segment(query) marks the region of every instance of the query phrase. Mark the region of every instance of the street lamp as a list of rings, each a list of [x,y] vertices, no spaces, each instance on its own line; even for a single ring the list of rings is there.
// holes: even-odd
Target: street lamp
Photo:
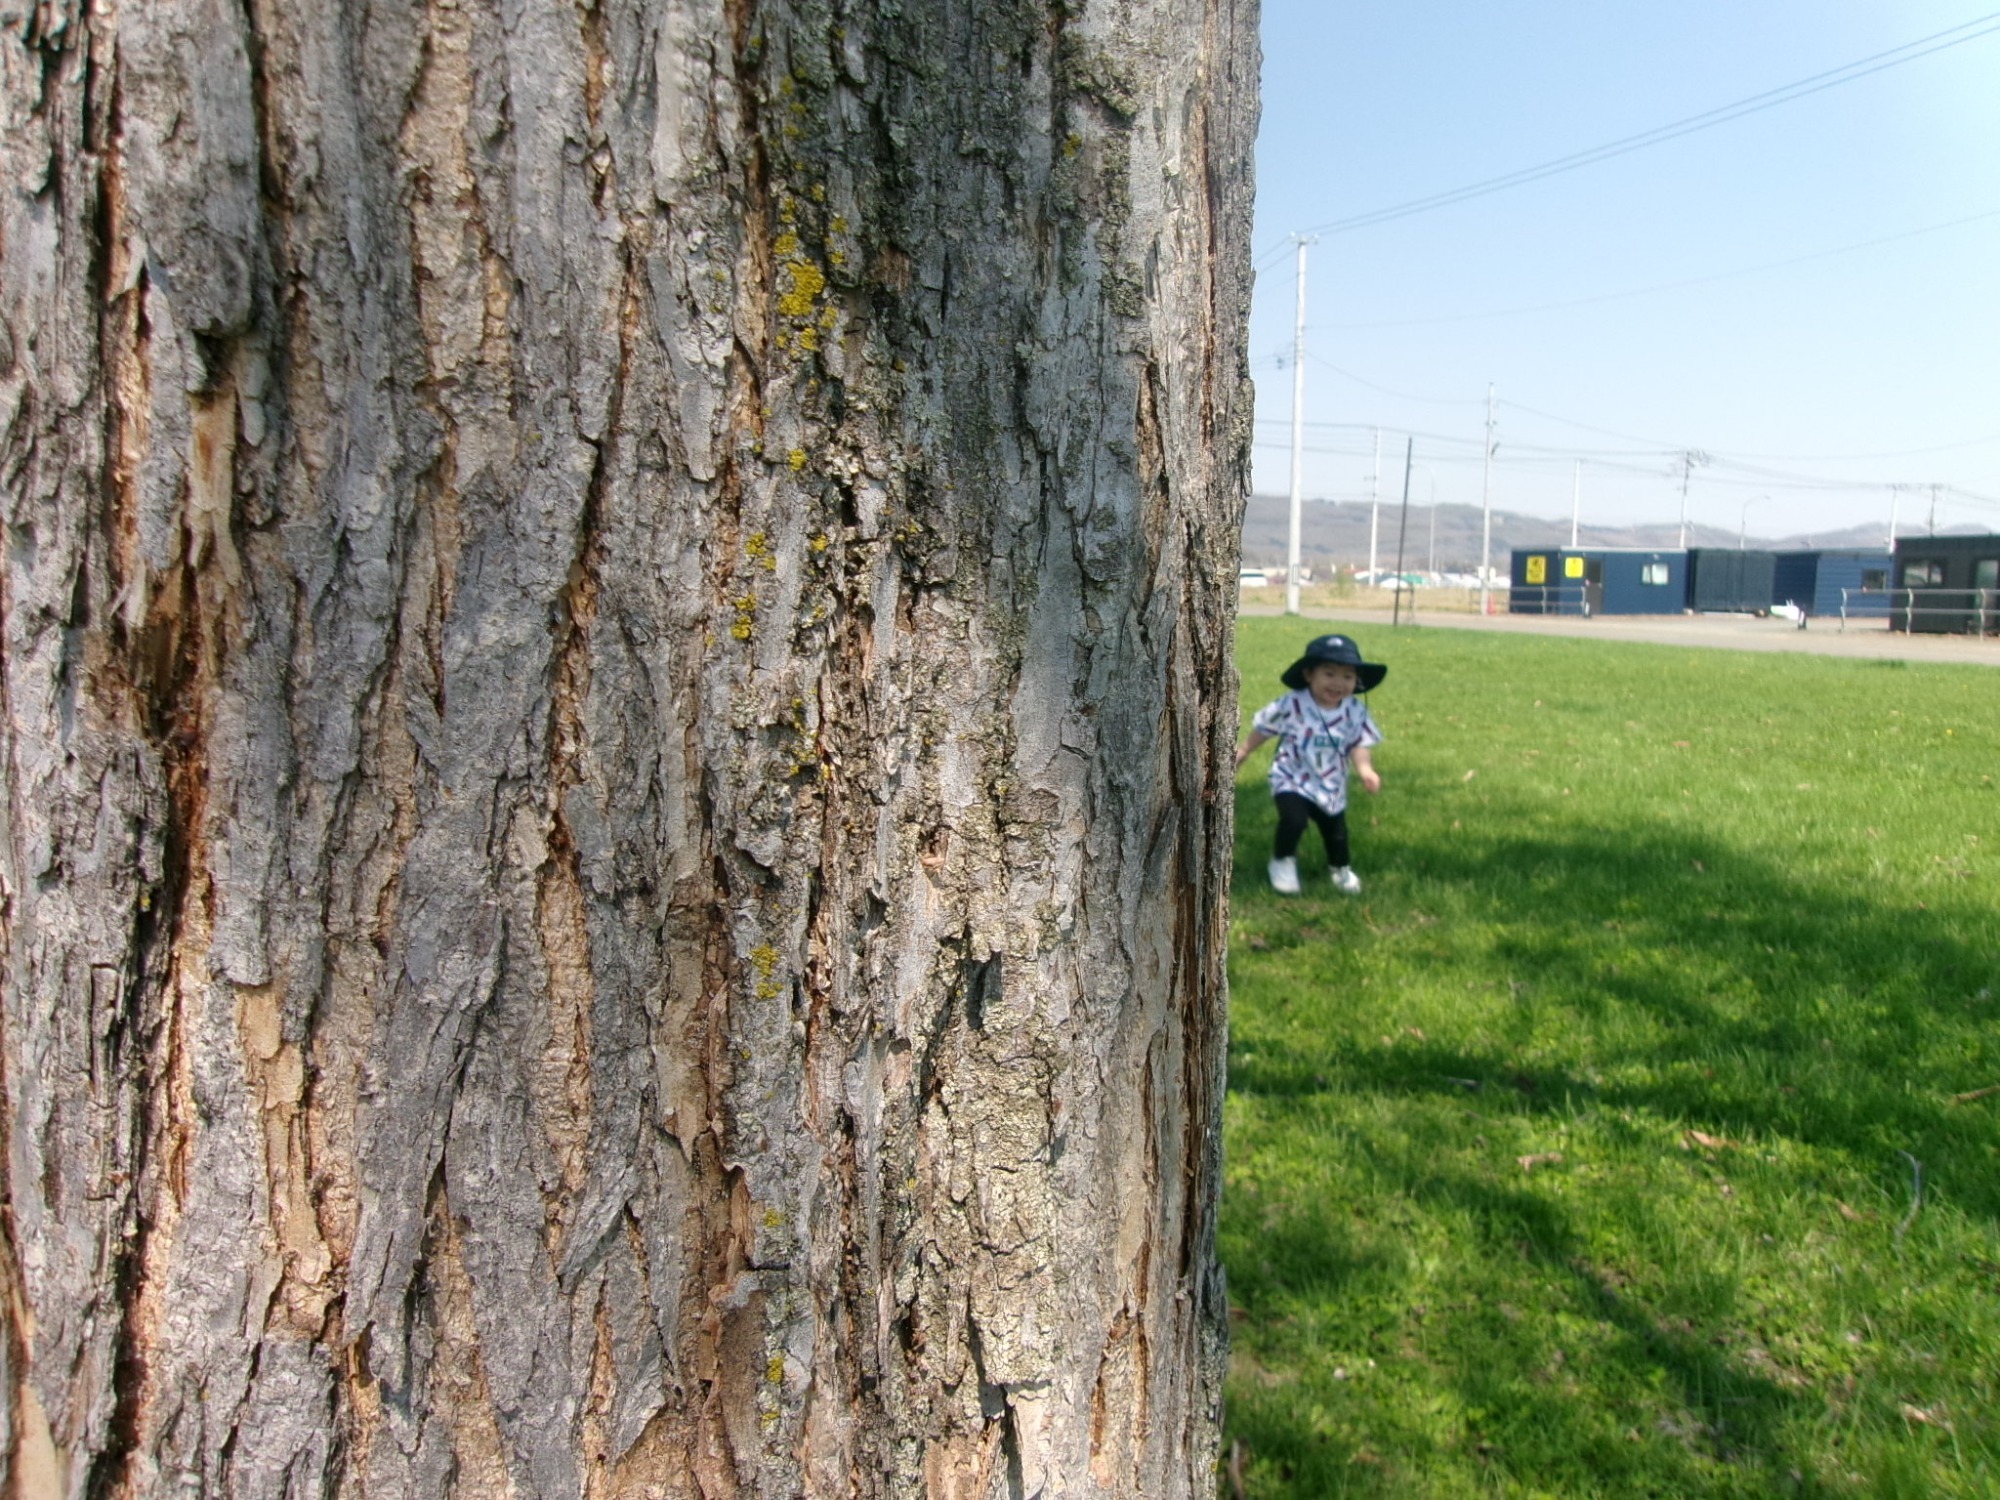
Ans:
[[[1491,515],[1490,492],[1492,461],[1496,446],[1494,442],[1495,405],[1493,384],[1489,383],[1485,437],[1482,471],[1482,538],[1479,579],[1479,610],[1482,616],[1491,613],[1490,594]]]
[[[1745,550],[1747,535],[1747,514],[1751,505],[1767,500],[1768,495],[1760,495],[1744,501],[1741,509],[1739,529],[1739,552]]]
[[[1434,468],[1427,463],[1413,465],[1426,471],[1429,496],[1429,553],[1428,572],[1435,578],[1437,571],[1436,561],[1437,509]]]

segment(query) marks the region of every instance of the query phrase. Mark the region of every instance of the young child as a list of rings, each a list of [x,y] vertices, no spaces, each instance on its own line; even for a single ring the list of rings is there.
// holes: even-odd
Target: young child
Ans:
[[[1370,749],[1382,736],[1357,692],[1369,692],[1385,678],[1388,667],[1364,661],[1355,642],[1337,633],[1312,639],[1301,658],[1281,675],[1290,692],[1259,710],[1235,757],[1238,768],[1265,740],[1280,740],[1269,778],[1278,810],[1278,829],[1268,875],[1274,891],[1294,896],[1300,892],[1296,853],[1308,821],[1316,823],[1325,842],[1334,887],[1346,895],[1359,894],[1362,884],[1351,868],[1346,818],[1348,765],[1370,793],[1379,791],[1382,780],[1372,764]]]

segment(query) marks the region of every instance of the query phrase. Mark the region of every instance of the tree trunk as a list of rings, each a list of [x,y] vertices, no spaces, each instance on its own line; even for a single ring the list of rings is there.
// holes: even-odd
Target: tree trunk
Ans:
[[[5,181],[0,207],[0,497],[6,519],[0,899],[6,1196],[0,1227],[0,1439],[16,1496],[1175,1496],[1212,1488],[1225,1328],[1213,1248],[1226,999],[1235,565],[1251,413],[1243,349],[1256,59],[1253,0],[353,0],[42,0],[0,5]]]

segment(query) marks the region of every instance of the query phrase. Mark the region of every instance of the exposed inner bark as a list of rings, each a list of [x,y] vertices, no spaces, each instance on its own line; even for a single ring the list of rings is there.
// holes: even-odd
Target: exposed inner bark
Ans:
[[[1234,578],[1251,409],[1243,354],[1256,20],[1250,0],[673,0],[522,9],[470,0],[162,0],[145,6],[48,1],[0,20],[0,504],[5,510],[0,1068],[0,1451],[22,1496],[1178,1495],[1212,1486],[1225,1322],[1213,1251],[1226,995]]]

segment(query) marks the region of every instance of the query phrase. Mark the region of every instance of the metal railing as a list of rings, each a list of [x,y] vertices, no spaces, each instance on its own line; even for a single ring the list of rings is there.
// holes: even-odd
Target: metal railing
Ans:
[[[1841,589],[1841,629],[1849,618],[1886,618],[1891,630],[1974,634],[1982,638],[1990,634],[2000,634],[2000,588],[1911,588],[1875,590]]]
[[[1890,596],[1892,591],[1886,589],[1842,587],[1840,591],[1840,605],[1839,612],[1840,628],[1844,630],[1848,619],[1888,619],[1891,612]]]
[[[1538,615],[1588,615],[1586,585],[1579,583],[1552,585],[1514,585],[1508,589],[1507,613]]]

